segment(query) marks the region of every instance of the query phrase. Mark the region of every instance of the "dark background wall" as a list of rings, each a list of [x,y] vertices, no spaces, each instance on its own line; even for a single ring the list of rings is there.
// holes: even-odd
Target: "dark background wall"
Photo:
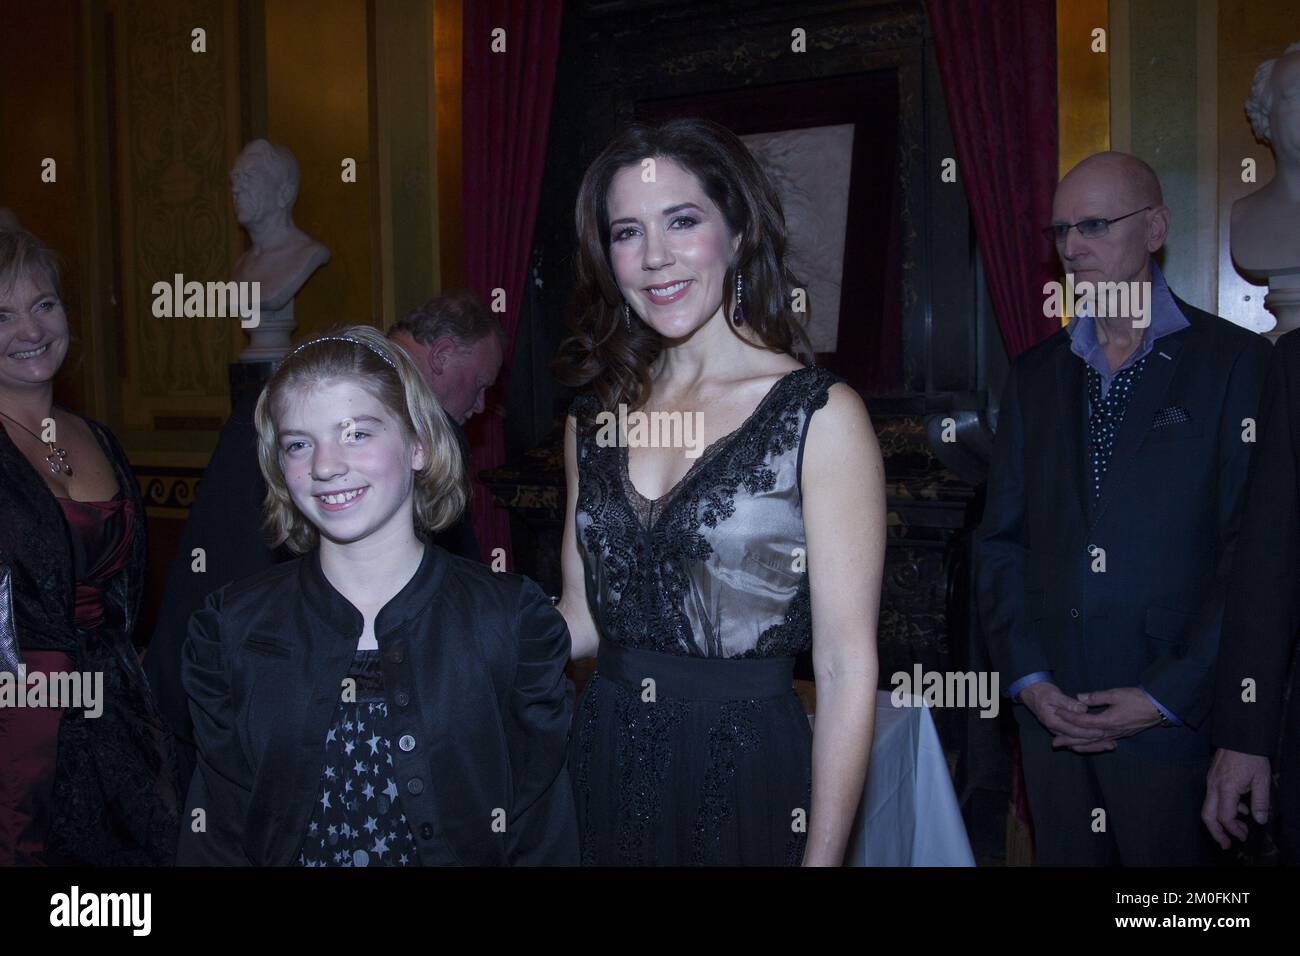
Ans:
[[[888,207],[869,211],[899,253],[898,288],[884,291],[897,297],[902,360],[893,389],[864,395],[874,416],[922,415],[950,409],[982,409],[1001,386],[1007,360],[983,291],[967,207],[960,184],[940,181],[942,159],[955,155],[923,6],[920,2],[701,3],[679,0],[575,1],[567,3],[526,320],[521,325],[509,390],[508,452],[514,457],[546,438],[567,406],[569,394],[553,381],[546,366],[563,334],[573,274],[574,237],[573,212],[581,173],[622,124],[643,115],[663,115],[662,102],[688,103],[733,94],[785,91],[803,84],[889,80],[896,93],[897,129],[871,131],[892,146],[900,215],[892,224]],[[881,321],[882,300],[850,302],[855,322]],[[807,31],[808,53],[791,53],[790,36],[795,27]],[[875,262],[848,260],[844,272],[872,268]]]

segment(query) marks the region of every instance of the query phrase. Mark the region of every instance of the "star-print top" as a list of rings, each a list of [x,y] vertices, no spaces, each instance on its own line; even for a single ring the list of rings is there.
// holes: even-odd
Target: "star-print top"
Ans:
[[[305,833],[298,862],[302,866],[396,866],[419,865],[414,839],[401,807],[392,764],[392,742],[387,732],[388,714],[378,650],[358,651],[348,675],[355,683],[355,695],[344,693],[325,738],[325,755],[319,797]]]

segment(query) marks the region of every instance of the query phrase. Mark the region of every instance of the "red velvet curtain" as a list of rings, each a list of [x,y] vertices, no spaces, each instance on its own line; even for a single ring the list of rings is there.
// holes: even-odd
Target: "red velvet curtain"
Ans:
[[[956,144],[959,181],[965,186],[992,302],[1007,352],[1011,358],[1059,328],[1059,320],[1043,316],[1043,284],[1057,277],[1053,246],[1040,230],[1050,223],[1052,197],[1057,179],[1058,145],[1055,0],[927,0],[939,69]]]
[[[496,313],[506,333],[507,344],[501,375],[488,397],[489,411],[470,420],[468,430],[471,447],[469,470],[472,475],[504,463],[504,428],[501,416],[491,409],[503,407],[532,242],[540,190],[559,42],[562,3],[521,0],[474,0],[463,5],[463,163],[465,283],[491,307],[496,289],[504,290],[504,311]],[[508,567],[513,569],[508,514],[475,478],[472,519],[484,558],[490,560],[494,549],[504,548]]]
[[[958,161],[958,179],[964,186],[983,259],[983,267],[1002,338],[1010,358],[1056,331],[1060,321],[1043,315],[1043,284],[1058,275],[1053,245],[1040,230],[1050,222],[1052,197],[1057,179],[1058,141],[1055,0],[926,0]],[[1030,817],[1018,741],[1013,753],[1011,802],[1018,819],[1028,824]]]

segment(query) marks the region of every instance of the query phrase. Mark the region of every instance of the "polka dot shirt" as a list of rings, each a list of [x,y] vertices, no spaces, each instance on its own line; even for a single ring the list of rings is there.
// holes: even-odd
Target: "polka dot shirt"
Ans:
[[[1094,505],[1099,498],[1103,482],[1125,412],[1150,357],[1149,353],[1131,366],[1114,375],[1103,397],[1102,376],[1094,367],[1088,366],[1088,396],[1090,405],[1089,426],[1089,451],[1092,498]]]

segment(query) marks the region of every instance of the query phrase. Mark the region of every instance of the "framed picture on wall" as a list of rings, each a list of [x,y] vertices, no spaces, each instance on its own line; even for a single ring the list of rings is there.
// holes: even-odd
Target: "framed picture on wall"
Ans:
[[[805,327],[819,364],[842,376],[864,395],[889,393],[901,387],[901,208],[897,175],[898,87],[895,71],[883,70],[826,80],[750,88],[636,102],[635,118],[652,122],[693,115],[719,122],[737,134],[768,172],[781,199],[788,233],[788,266],[806,290],[808,307]]]

